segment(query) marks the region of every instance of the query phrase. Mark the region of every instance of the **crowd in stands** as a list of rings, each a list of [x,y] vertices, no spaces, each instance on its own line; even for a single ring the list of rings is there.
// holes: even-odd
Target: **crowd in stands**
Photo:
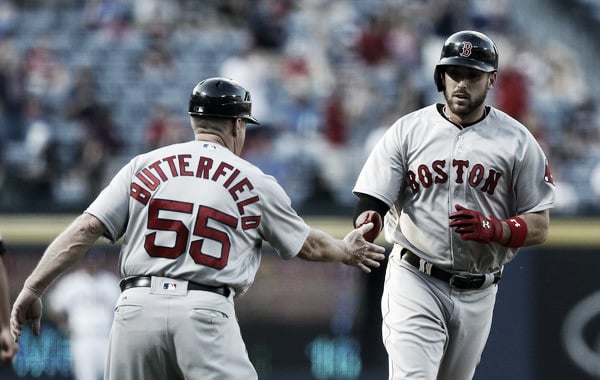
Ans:
[[[399,117],[422,106],[442,100],[433,83],[433,71],[444,38],[460,29],[476,29],[491,35],[500,49],[499,79],[489,101],[524,123],[543,145],[560,188],[557,212],[570,213],[599,212],[600,184],[599,154],[600,130],[598,106],[574,50],[556,38],[543,47],[532,43],[511,23],[506,0],[493,1],[407,0],[63,0],[0,1],[0,210],[23,212],[79,211],[96,195],[113,173],[133,155],[172,142],[191,140],[186,104],[192,87],[203,78],[220,75],[240,81],[253,95],[253,114],[263,125],[249,129],[244,156],[278,179],[299,209],[332,212],[353,204],[352,185],[368,150],[379,135]]]

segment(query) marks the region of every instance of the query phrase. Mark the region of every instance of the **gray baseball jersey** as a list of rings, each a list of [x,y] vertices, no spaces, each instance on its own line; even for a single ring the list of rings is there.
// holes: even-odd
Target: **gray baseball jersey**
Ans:
[[[160,276],[182,279],[213,286],[228,285],[238,294],[244,293],[253,282],[260,263],[262,240],[268,241],[282,258],[296,257],[311,228],[291,208],[291,201],[273,177],[266,175],[259,169],[220,145],[199,141],[192,141],[162,148],[137,156],[124,166],[86,211],[100,219],[108,229],[108,239],[115,241],[124,235],[119,262],[121,277],[140,276]]]
[[[521,124],[500,110],[490,107],[487,116],[482,120],[465,128],[452,124],[437,111],[442,104],[429,106],[402,117],[392,125],[370,154],[357,180],[353,192],[368,194],[381,200],[391,207],[385,219],[385,233],[387,241],[406,247],[436,266],[473,273],[485,273],[499,268],[513,258],[518,250],[495,244],[484,244],[462,240],[448,225],[448,217],[456,204],[481,211],[485,215],[493,215],[500,218],[550,209],[554,202],[554,186],[544,153],[531,133]]]

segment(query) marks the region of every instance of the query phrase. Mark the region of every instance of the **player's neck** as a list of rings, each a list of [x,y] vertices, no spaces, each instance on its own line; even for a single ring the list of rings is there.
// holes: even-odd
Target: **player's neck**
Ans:
[[[458,125],[463,126],[467,126],[478,122],[487,116],[488,108],[483,106],[464,116],[457,115],[451,111],[447,105],[444,105],[442,111],[445,118],[451,122]]]

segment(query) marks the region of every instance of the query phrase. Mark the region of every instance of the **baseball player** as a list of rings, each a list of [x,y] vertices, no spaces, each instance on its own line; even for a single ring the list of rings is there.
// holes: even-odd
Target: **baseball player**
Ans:
[[[368,272],[384,258],[384,248],[366,241],[362,235],[374,227],[371,222],[352,231],[341,241],[310,227],[292,209],[290,199],[274,179],[240,157],[244,143],[247,123],[259,124],[251,114],[251,94],[238,83],[230,79],[217,77],[203,80],[193,89],[189,103],[190,120],[195,139],[189,142],[171,145],[135,157],[119,171],[110,183],[82,214],[50,244],[34,271],[27,279],[13,306],[11,317],[11,331],[17,340],[27,320],[31,320],[34,333],[39,335],[41,312],[40,297],[52,280],[79,258],[102,234],[114,242],[124,236],[119,261],[122,293],[116,305],[107,356],[105,379],[131,380],[172,379],[257,379],[257,374],[248,357],[235,315],[233,297],[244,294],[253,282],[260,263],[261,242],[267,241],[284,260],[296,257],[311,261],[342,262]]]
[[[382,334],[389,360],[389,379],[471,380],[489,335],[498,283],[502,276],[503,266],[514,258],[520,247],[543,243],[548,236],[549,210],[554,204],[554,186],[545,155],[531,134],[524,126],[501,111],[485,104],[486,96],[497,81],[498,49],[490,37],[475,31],[461,31],[450,36],[443,45],[440,58],[434,70],[434,79],[438,90],[443,92],[446,104],[433,104],[402,117],[393,124],[372,150],[357,179],[353,192],[359,198],[356,208],[355,225],[372,220],[377,228],[366,235],[370,241],[376,237],[383,217],[386,239],[394,245],[388,261],[382,301]]]
[[[0,233],[0,363],[9,363],[18,352],[18,346],[12,337],[9,326],[10,308],[10,299],[7,272],[3,260],[3,256],[6,251],[1,233]]]
[[[55,322],[62,325],[66,325],[70,339],[70,346],[73,380],[101,380],[104,376],[104,365],[113,313],[114,305],[120,294],[119,285],[119,278],[114,273],[103,268],[105,252],[89,252],[85,256],[80,267],[73,271],[62,276],[48,291],[47,303],[50,315]]]

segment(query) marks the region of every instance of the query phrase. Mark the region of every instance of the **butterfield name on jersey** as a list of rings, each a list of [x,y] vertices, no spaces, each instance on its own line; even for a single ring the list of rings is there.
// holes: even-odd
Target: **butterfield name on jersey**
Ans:
[[[469,160],[461,160],[453,159],[451,165],[455,170],[456,176],[454,180],[456,184],[462,184],[466,180],[469,185],[477,189],[481,184],[480,191],[493,195],[502,173],[492,169],[487,170],[483,164],[478,163],[473,165],[472,168]],[[407,177],[409,186],[414,194],[420,191],[421,186],[428,188],[434,184],[442,184],[447,182],[450,174],[446,170],[447,160],[434,160],[431,165],[422,164],[418,165],[416,172],[412,170],[407,170]]]
[[[217,162],[211,158],[203,156],[193,156],[189,154],[179,154],[165,157],[148,165],[135,174],[135,178],[140,182],[131,182],[130,193],[131,197],[144,205],[148,203],[153,193],[163,183],[173,178],[185,176],[209,180],[222,185],[227,191],[237,206],[240,215],[245,215],[246,207],[261,200],[253,191],[254,187],[250,180],[246,177],[238,178],[241,171],[225,161]],[[244,230],[259,227],[261,215],[246,215],[241,218],[241,225]]]

